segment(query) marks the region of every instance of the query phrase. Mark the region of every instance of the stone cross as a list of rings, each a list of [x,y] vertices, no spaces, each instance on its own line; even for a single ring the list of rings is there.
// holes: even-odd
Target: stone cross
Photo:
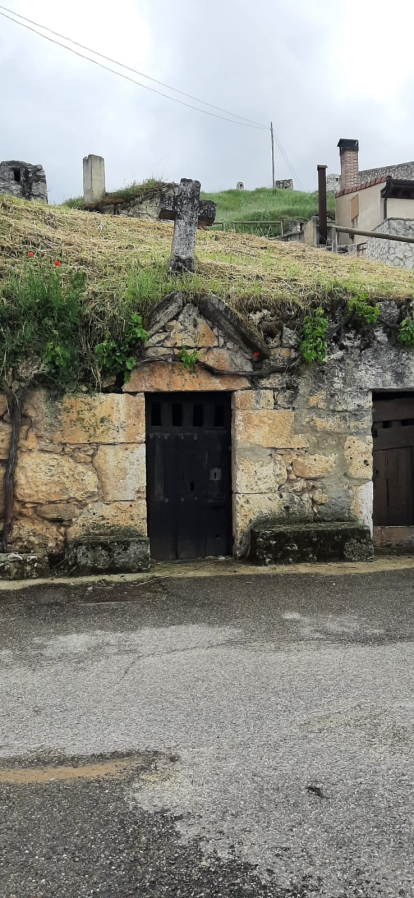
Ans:
[[[175,272],[194,272],[194,256],[197,226],[205,227],[214,224],[216,209],[216,205],[211,201],[200,201],[200,191],[201,185],[199,181],[183,178],[180,182],[178,193],[174,195],[165,195],[161,200],[159,218],[166,220],[174,220],[174,229],[171,256],[169,262],[169,270]]]

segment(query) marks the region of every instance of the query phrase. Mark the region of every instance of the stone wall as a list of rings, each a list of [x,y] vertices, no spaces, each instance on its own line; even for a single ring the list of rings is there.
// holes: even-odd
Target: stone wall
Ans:
[[[276,180],[275,182],[275,186],[277,189],[292,190],[294,189],[294,186],[293,179],[283,179],[281,180]]]
[[[19,161],[13,160],[0,162],[0,194],[10,194],[18,198],[22,198],[28,200],[36,200],[44,203],[48,203],[48,198],[45,172],[41,165],[33,165]]]
[[[62,555],[79,540],[93,539],[103,534],[115,539],[146,537],[145,466],[145,409],[143,396],[108,394],[70,396],[58,402],[54,401],[43,391],[34,391],[25,404],[15,483],[15,519],[10,548],[19,552],[44,551],[56,558]],[[0,426],[0,448],[3,467],[6,459],[10,430],[5,402],[3,398]]]
[[[191,303],[184,305],[178,294],[150,327],[148,345],[121,394],[77,395],[55,403],[42,391],[33,392],[26,404],[17,466],[15,521],[11,547],[18,552],[42,549],[59,558],[73,546],[98,538],[144,540],[146,535],[145,402],[146,392],[227,391],[232,393],[233,522],[235,554],[242,555],[248,551],[251,525],[262,521],[289,522],[353,521],[371,528],[373,497],[372,470],[372,391],[381,389],[414,390],[414,354],[393,343],[393,332],[379,325],[370,339],[349,331],[329,347],[325,365],[288,368],[297,359],[298,335],[294,319],[289,326],[272,324],[272,310],[261,309],[251,317],[269,333],[270,359],[257,359],[247,338],[243,341],[231,327],[231,318],[223,318],[222,326]],[[176,356],[183,346],[197,350],[200,362],[193,372],[186,370]],[[6,457],[9,429],[4,401],[0,423],[0,444],[3,462]],[[400,312],[396,303],[381,303],[381,318],[395,322]],[[283,368],[278,373],[262,371],[276,365]]]
[[[388,176],[398,179],[406,179],[410,180],[414,179],[414,162],[410,162],[365,170],[359,172],[359,183],[363,184],[375,179]]]
[[[157,185],[152,188],[147,189],[142,195],[123,199],[115,196],[105,195],[101,201],[85,207],[90,211],[93,211],[111,215],[119,215],[152,220],[160,218],[160,212],[161,204],[166,202],[167,199],[175,196],[178,192],[178,184],[166,184],[164,185]]]
[[[367,238],[365,255],[369,258],[379,262],[397,267],[401,267],[412,269],[414,265],[414,244],[409,244],[373,238]],[[383,233],[410,237],[414,238],[414,219],[404,219],[388,218],[373,230]]]
[[[332,173],[327,175],[327,192],[338,192],[341,188],[341,175]]]

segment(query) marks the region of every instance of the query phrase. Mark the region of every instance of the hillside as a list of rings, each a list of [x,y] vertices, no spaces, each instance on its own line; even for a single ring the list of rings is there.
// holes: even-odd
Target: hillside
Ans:
[[[217,207],[216,220],[218,224],[215,229],[222,223],[240,233],[253,233],[265,236],[280,236],[282,220],[285,233],[287,223],[294,218],[307,220],[318,212],[318,196],[316,192],[312,193],[268,188],[259,188],[252,191],[230,190],[212,194],[202,193],[202,198],[214,201]],[[150,193],[153,189],[161,186],[162,182],[155,179],[149,179],[140,183],[135,183],[105,195],[105,202],[115,205]],[[63,204],[64,208],[82,209],[84,205],[82,196],[66,200]],[[334,215],[335,207],[334,194],[327,194],[328,213]],[[95,208],[99,209],[99,202]]]
[[[15,199],[4,195],[0,199],[0,279],[30,264],[60,262],[59,270],[63,278],[70,272],[80,270],[86,274],[86,297],[100,315],[102,308],[113,309],[127,295],[144,316],[152,305],[175,288],[190,296],[198,296],[212,291],[246,315],[264,307],[277,317],[289,305],[304,307],[320,303],[327,307],[364,292],[375,297],[403,300],[413,294],[412,272],[381,265],[350,256],[339,256],[293,243],[289,244],[250,235],[216,231],[197,231],[197,273],[193,276],[172,277],[166,273],[171,248],[172,226],[171,222],[152,222],[119,216],[105,216]]]
[[[292,219],[298,218],[307,220],[318,212],[318,194],[278,189],[260,188],[252,191],[230,190],[212,194],[202,194],[203,199],[213,200],[216,204],[217,210],[216,218],[217,222],[224,222],[230,226],[233,221],[237,232],[257,233],[260,228],[260,233],[266,236],[278,236],[280,232],[280,221],[287,222]],[[328,212],[334,213],[335,204],[333,194],[328,194]],[[275,225],[261,224],[261,222],[275,222]],[[252,225],[244,222],[256,222]]]

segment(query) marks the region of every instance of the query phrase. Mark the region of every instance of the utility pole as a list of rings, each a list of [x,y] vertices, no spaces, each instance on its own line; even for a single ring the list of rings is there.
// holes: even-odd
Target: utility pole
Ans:
[[[275,167],[274,144],[274,137],[273,124],[271,121],[270,126],[271,142],[272,164],[272,188],[275,188]]]

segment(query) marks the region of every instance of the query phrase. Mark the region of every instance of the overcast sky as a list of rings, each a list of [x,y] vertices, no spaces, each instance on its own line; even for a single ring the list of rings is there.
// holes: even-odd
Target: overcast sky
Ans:
[[[342,3],[331,0],[149,0],[117,0],[109,5],[99,0],[73,0],[66,4],[50,0],[1,0],[13,10],[177,88],[267,126],[272,118],[276,131],[305,190],[316,189],[316,163],[327,163],[331,172],[339,171],[338,138],[359,138],[361,169],[414,160],[414,3],[410,0],[392,0],[392,23],[398,26],[398,35],[376,0]],[[82,193],[82,157],[91,152],[105,157],[107,190],[152,176],[170,180],[195,176],[209,192],[234,187],[239,179],[250,189],[271,184],[270,132],[232,124],[188,109],[132,84],[0,17],[0,159],[15,159],[44,164],[51,203]],[[291,177],[288,166],[276,148],[276,177]]]

